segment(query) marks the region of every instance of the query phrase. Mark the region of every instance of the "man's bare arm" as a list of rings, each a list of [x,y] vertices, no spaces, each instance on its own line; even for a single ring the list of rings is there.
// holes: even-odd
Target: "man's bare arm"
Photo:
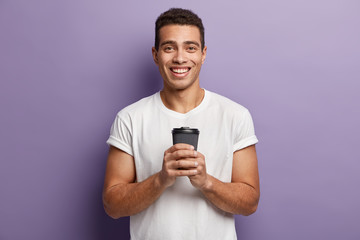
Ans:
[[[193,153],[193,149],[189,149],[189,145],[183,144],[176,144],[164,152],[163,166],[161,171],[153,175],[141,182],[135,182],[136,178],[136,172],[134,158],[130,155],[116,148],[111,146],[109,152],[106,170],[103,193],[103,202],[106,213],[113,218],[116,218],[133,215],[138,213],[145,209],[158,199],[165,189],[173,184],[177,176],[188,176],[193,174],[193,170],[178,170],[178,163],[182,163],[184,166],[189,167],[193,166],[194,162],[185,160],[177,161],[177,159],[191,157]]]
[[[127,216],[135,214],[146,208],[159,197],[164,189],[157,180],[156,174],[141,183],[135,183],[136,176],[134,160],[132,156],[116,148],[111,146],[109,152],[107,163],[103,194],[103,202],[106,213],[113,218],[118,218],[123,216]]]
[[[198,170],[199,174],[194,176],[189,177],[192,184],[200,190],[204,195],[207,198],[216,206],[224,211],[235,214],[239,214],[247,216],[255,212],[256,211],[260,195],[259,178],[257,160],[255,146],[253,145],[237,151],[233,155],[233,162],[232,179],[231,183],[225,183],[213,177],[206,173],[205,159],[199,152],[200,158],[198,158],[199,164]]]

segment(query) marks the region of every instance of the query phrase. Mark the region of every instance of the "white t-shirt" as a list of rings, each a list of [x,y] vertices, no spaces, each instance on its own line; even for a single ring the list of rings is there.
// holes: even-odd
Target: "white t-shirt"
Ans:
[[[107,143],[124,151],[133,156],[135,161],[137,182],[141,182],[161,170],[163,161],[164,151],[172,146],[172,129],[183,127],[198,128],[200,132],[197,150],[205,156],[207,173],[224,182],[231,182],[233,153],[238,150],[254,144],[258,142],[254,130],[252,118],[248,110],[242,106],[224,97],[206,90],[204,98],[199,106],[184,114],[170,110],[163,104],[159,92],[128,106],[119,112],[111,128],[111,132]],[[167,189],[163,193],[153,204],[143,211],[130,217],[130,226],[131,240],[200,240],[204,239],[209,240],[236,240],[234,216],[219,209],[203,196],[201,192],[191,185],[188,177],[178,177],[173,185]]]

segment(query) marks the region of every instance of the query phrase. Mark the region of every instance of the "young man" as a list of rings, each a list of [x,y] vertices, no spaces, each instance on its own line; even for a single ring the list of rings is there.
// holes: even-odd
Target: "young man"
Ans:
[[[179,9],[171,9],[159,16],[156,22],[156,31],[155,46],[152,50],[154,61],[159,68],[164,84],[162,90],[125,108],[118,113],[111,129],[111,134],[107,142],[110,146],[103,195],[104,208],[108,215],[114,218],[130,216],[130,227],[131,239],[164,239],[168,240],[179,239],[226,239],[236,239],[236,234],[233,214],[250,215],[256,211],[260,193],[256,152],[254,146],[257,142],[251,117],[246,108],[226,98],[201,88],[199,82],[200,69],[205,60],[207,49],[204,42],[204,29],[200,18],[189,10]],[[200,133],[197,152],[191,145],[185,144],[172,145],[171,129],[186,126],[199,129]]]

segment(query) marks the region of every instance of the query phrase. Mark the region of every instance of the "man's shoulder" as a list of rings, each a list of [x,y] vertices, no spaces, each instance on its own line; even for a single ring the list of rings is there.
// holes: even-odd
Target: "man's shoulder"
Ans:
[[[245,112],[249,110],[244,106],[227,97],[214,92],[209,91],[207,90],[211,98],[211,104],[212,106],[216,106],[224,110],[224,111],[235,112]]]
[[[131,116],[138,113],[143,113],[152,109],[150,108],[156,106],[156,101],[157,95],[159,94],[158,92],[156,93],[151,95],[143,98],[127,106],[120,110],[117,114],[118,117]]]

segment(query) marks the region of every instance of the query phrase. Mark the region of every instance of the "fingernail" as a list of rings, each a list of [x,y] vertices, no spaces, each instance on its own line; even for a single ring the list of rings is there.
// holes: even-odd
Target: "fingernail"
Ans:
[[[194,150],[194,146],[190,145],[189,149],[190,147],[190,150]]]
[[[197,156],[197,151],[194,151],[194,156]]]
[[[194,175],[195,174],[197,173],[197,170],[194,170],[192,171]]]
[[[195,160],[194,164],[197,168],[198,165],[198,162],[196,161]]]

